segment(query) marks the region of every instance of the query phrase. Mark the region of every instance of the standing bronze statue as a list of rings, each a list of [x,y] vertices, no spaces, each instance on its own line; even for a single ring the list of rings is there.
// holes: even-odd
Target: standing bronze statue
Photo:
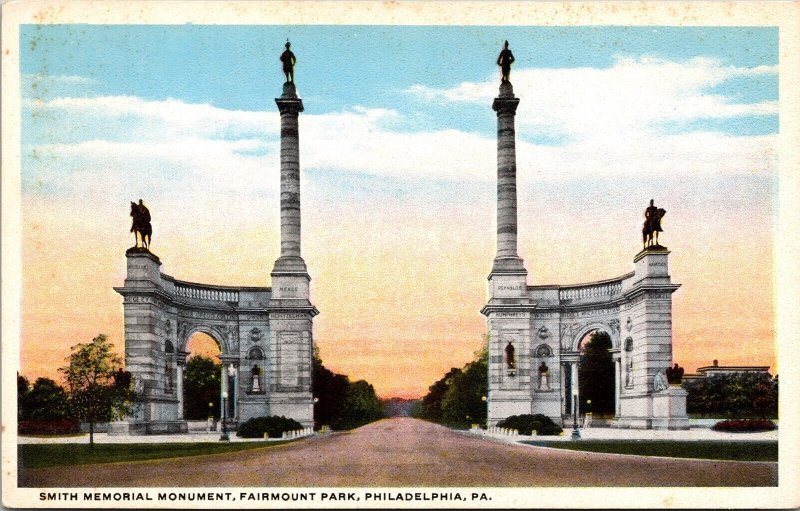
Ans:
[[[661,220],[667,211],[662,208],[658,208],[654,206],[654,200],[651,198],[650,205],[645,211],[645,220],[642,231],[644,250],[648,247],[660,247],[658,240],[658,233],[663,231],[661,227]]]
[[[280,59],[282,63],[284,73],[286,77],[286,82],[289,83],[289,82],[294,83],[294,77],[293,70],[297,60],[295,56],[291,50],[290,51],[291,43],[287,40],[285,47],[285,51],[281,54]]]
[[[141,198],[138,204],[131,202],[131,210],[130,215],[133,219],[132,226],[129,232],[133,232],[135,237],[135,248],[139,248],[139,240],[141,238],[142,248],[149,250],[152,233],[151,217],[148,208],[143,203]]]
[[[507,367],[511,370],[515,369],[516,364],[515,359],[515,349],[511,342],[509,341],[505,349]]]
[[[509,44],[507,39],[504,44],[504,49],[500,53],[497,60],[497,65],[501,67],[501,82],[506,82],[510,80],[510,75],[511,65],[515,60],[515,59],[510,49],[508,48]]]

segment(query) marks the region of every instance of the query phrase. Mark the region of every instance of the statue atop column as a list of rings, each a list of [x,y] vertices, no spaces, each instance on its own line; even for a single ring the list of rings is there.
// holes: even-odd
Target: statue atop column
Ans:
[[[642,231],[643,239],[643,248],[645,249],[649,247],[660,247],[658,240],[658,233],[663,231],[661,225],[661,220],[667,211],[662,208],[658,208],[654,206],[654,200],[651,199],[649,207],[647,207],[644,214],[645,216],[645,220]]]
[[[501,82],[506,82],[510,81],[510,75],[511,65],[515,60],[513,54],[509,48],[509,44],[507,39],[504,44],[504,49],[500,53],[497,60],[497,65],[501,67]]]
[[[285,47],[285,51],[281,54],[280,59],[282,63],[283,71],[286,77],[286,83],[294,83],[294,77],[293,70],[297,60],[295,56],[291,50],[290,51],[291,43],[287,40]]]
[[[141,238],[142,248],[149,251],[149,247],[152,234],[151,216],[148,209],[143,203],[141,198],[138,204],[131,202],[131,210],[130,215],[133,219],[130,231],[134,233],[135,239],[135,244],[134,248],[139,248],[139,240]]]

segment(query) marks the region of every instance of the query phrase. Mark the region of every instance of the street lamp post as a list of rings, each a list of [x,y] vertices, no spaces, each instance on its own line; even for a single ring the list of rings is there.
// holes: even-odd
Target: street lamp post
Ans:
[[[222,392],[223,405],[222,428],[222,434],[219,441],[230,441],[227,428],[227,402],[228,392]]]
[[[577,395],[573,394],[572,405],[573,403],[573,428],[571,436],[571,440],[580,440],[580,434],[578,428],[577,422],[578,408]]]

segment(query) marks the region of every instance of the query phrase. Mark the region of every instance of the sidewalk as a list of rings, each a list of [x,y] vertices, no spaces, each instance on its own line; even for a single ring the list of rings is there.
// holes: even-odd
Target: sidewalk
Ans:
[[[197,432],[185,434],[159,435],[117,435],[111,436],[106,433],[95,433],[94,440],[96,444],[154,443],[215,443],[220,442],[221,432]],[[72,443],[83,444],[89,444],[89,433],[78,436],[44,437],[18,436],[17,444],[68,444]],[[237,437],[235,432],[229,432],[230,443],[243,442],[261,442],[266,441],[273,442],[308,438],[312,435],[290,439],[271,438],[267,440],[256,438],[243,438]]]
[[[686,430],[650,430],[595,427],[597,428],[579,428],[581,440],[658,440],[693,441],[778,441],[778,430],[752,433],[741,433],[719,432],[703,427]],[[484,430],[470,430],[471,434],[484,436],[490,438],[512,442],[517,442],[523,440],[534,440],[538,442],[552,442],[571,441],[572,427],[565,427],[562,436],[534,436],[489,434]]]

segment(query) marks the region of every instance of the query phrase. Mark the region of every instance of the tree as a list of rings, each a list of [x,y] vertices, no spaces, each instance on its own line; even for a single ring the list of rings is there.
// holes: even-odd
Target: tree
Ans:
[[[778,388],[777,381],[764,373],[735,373],[731,374],[721,374],[685,381],[683,385],[687,392],[687,412],[719,417],[724,416],[735,418],[754,417],[773,417],[777,415],[778,395]]]
[[[49,421],[65,419],[70,417],[69,401],[69,395],[64,389],[53,380],[48,378],[38,378],[26,395],[24,402],[24,409],[23,420],[45,420]]]
[[[90,423],[90,446],[94,448],[94,423],[114,420],[129,415],[136,398],[131,388],[129,374],[122,369],[121,359],[113,351],[113,345],[109,343],[105,335],[100,334],[89,343],[82,343],[72,346],[67,366],[60,368],[69,389],[70,406],[77,419]]]
[[[326,425],[331,425],[333,421],[344,409],[345,401],[350,383],[347,376],[334,373],[324,366],[315,346],[315,351],[313,360],[312,391],[315,400],[314,405],[314,421],[317,426]]]
[[[184,374],[184,417],[189,420],[205,420],[209,414],[209,403],[213,403],[211,410],[213,417],[218,418],[220,414],[219,406],[221,395],[221,365],[210,358],[199,355],[195,355],[188,360]]]
[[[352,429],[383,417],[383,407],[376,394],[373,386],[364,380],[350,382],[348,376],[334,373],[324,366],[315,346],[313,362],[312,391],[315,399],[314,408],[314,421],[317,426],[328,425],[333,429]]]
[[[429,387],[429,392],[423,397],[420,409],[414,413],[421,417],[433,421],[444,421],[461,425],[466,425],[472,423],[485,423],[487,412],[485,398],[488,394],[488,335],[481,348],[475,352],[475,359],[467,364],[462,368],[453,368],[439,380]]]
[[[26,401],[27,395],[29,391],[29,381],[25,377],[18,374],[17,372],[17,387],[18,391],[17,395],[18,413],[18,420],[24,420],[25,416],[26,408]]]
[[[580,361],[580,367],[579,390],[581,398],[581,411],[587,411],[585,407],[587,400],[591,400],[591,407],[589,411],[596,413],[614,413],[614,365],[611,353],[612,343],[610,337],[605,332],[595,331],[586,345]]]
[[[442,418],[450,422],[465,424],[477,423],[482,424],[486,422],[487,412],[485,397],[488,391],[488,349],[485,347],[476,352],[476,360],[466,364],[462,370],[452,376],[447,389],[441,403]]]

